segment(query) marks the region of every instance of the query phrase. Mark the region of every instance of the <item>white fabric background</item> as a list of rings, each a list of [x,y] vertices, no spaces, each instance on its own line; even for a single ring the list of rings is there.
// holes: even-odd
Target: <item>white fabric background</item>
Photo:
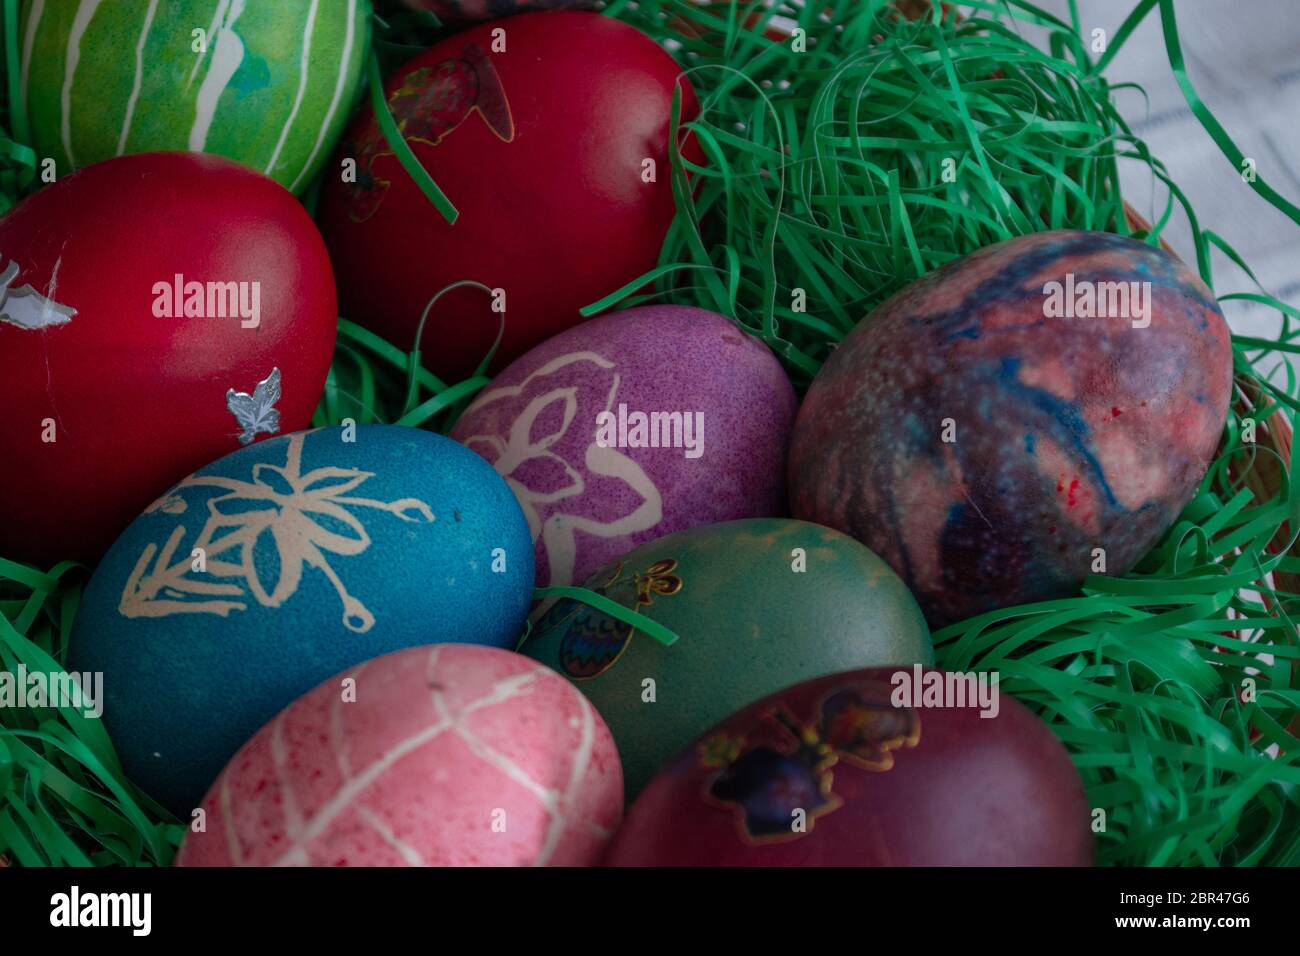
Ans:
[[[1247,157],[1255,159],[1259,176],[1294,204],[1300,204],[1300,0],[1176,0],[1177,20],[1189,77],[1203,99]],[[1300,229],[1253,192],[1219,151],[1187,106],[1169,65],[1157,10],[1153,10],[1109,66],[1106,73],[1113,82],[1136,81],[1146,90],[1149,100],[1136,91],[1119,91],[1116,102],[1129,124],[1163,162],[1191,202],[1203,227],[1217,232],[1244,257],[1267,292],[1291,305],[1300,306]],[[1136,5],[1136,0],[1078,0],[1082,36],[1090,42],[1093,28],[1101,27],[1109,39]],[[1250,303],[1224,303],[1224,309],[1235,332],[1272,337],[1278,329],[1278,312]],[[1121,165],[1125,197],[1142,214],[1153,220],[1153,182],[1138,163]],[[1213,259],[1216,292],[1257,291],[1247,276],[1217,252]],[[1165,237],[1183,259],[1195,262],[1185,219],[1178,212]],[[1069,22],[1067,0],[1037,0],[1038,5]],[[1155,214],[1163,209],[1164,189],[1157,183]]]

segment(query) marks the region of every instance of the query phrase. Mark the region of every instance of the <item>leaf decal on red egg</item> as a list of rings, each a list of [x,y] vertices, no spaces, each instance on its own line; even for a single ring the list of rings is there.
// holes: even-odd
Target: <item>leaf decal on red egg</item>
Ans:
[[[0,276],[0,320],[25,330],[39,330],[69,323],[78,310],[61,304],[38,292],[28,283],[14,290],[9,287],[20,272],[20,267],[16,261],[10,261]],[[56,279],[52,275],[51,292],[56,284]],[[57,262],[54,271],[56,277],[58,266]]]
[[[241,444],[249,444],[259,432],[274,434],[280,430],[280,412],[273,406],[282,396],[280,371],[276,366],[268,376],[257,384],[252,394],[237,391],[232,388],[228,390],[226,398],[228,409],[234,416],[242,431],[238,438]]]

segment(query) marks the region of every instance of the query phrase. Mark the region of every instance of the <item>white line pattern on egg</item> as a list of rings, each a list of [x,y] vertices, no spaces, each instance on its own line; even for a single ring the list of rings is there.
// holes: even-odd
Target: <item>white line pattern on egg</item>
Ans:
[[[398,762],[449,732],[465,743],[474,756],[536,797],[548,815],[547,831],[533,865],[548,864],[566,829],[574,825],[595,836],[608,837],[610,830],[592,821],[573,820],[575,799],[589,769],[596,738],[594,712],[584,701],[580,709],[580,738],[563,791],[547,788],[523,768],[482,739],[465,721],[471,714],[509,702],[528,693],[540,680],[557,679],[541,665],[496,681],[487,691],[454,709],[439,685],[439,659],[444,646],[429,648],[426,675],[435,720],[391,747],[362,770],[353,772],[347,748],[346,713],[339,696],[330,707],[329,744],[341,776],[341,785],[317,812],[305,818],[301,812],[284,742],[284,720],[290,710],[283,711],[272,724],[269,740],[284,827],[290,843],[271,863],[276,866],[317,864],[311,845],[344,814],[351,810],[409,865],[428,865],[418,849],[401,840],[380,814],[361,803],[369,787]],[[227,850],[233,863],[243,859],[229,794],[229,774],[224,774],[220,791],[220,803]],[[345,675],[356,679],[366,664]]]

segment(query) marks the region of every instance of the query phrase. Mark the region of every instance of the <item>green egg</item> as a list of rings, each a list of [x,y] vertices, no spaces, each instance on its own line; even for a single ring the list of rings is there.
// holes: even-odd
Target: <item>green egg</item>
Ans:
[[[41,159],[54,159],[58,175],[113,156],[160,150],[183,150],[220,154],[256,169],[295,192],[303,191],[328,158],[359,94],[370,35],[371,0],[302,0],[296,3],[257,0],[115,0],[25,0],[19,30],[18,92],[27,102],[34,144]]]
[[[785,519],[749,519],[687,529],[644,544],[594,573],[585,586],[665,626],[679,637],[670,646],[584,603],[564,598],[546,612],[522,650],[573,680],[595,705],[612,731],[622,759],[627,793],[634,796],[668,759],[715,723],[753,701],[795,683],[834,672],[879,665],[934,662],[929,632],[917,603],[899,577],[875,554],[848,536],[817,524]]]

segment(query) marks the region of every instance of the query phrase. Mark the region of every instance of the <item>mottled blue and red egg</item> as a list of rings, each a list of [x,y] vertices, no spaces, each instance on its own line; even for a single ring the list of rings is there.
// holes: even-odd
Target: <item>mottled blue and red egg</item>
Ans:
[[[988,610],[1075,594],[1104,549],[1105,573],[1120,575],[1133,567],[1175,520],[1207,470],[1225,422],[1232,383],[1231,335],[1211,292],[1182,262],[1157,247],[1108,233],[1057,231],[1021,237],[982,250],[923,277],[879,307],[840,344],[811,385],[796,422],[788,467],[794,514],[852,534],[887,561],[910,585],[933,627]]]

